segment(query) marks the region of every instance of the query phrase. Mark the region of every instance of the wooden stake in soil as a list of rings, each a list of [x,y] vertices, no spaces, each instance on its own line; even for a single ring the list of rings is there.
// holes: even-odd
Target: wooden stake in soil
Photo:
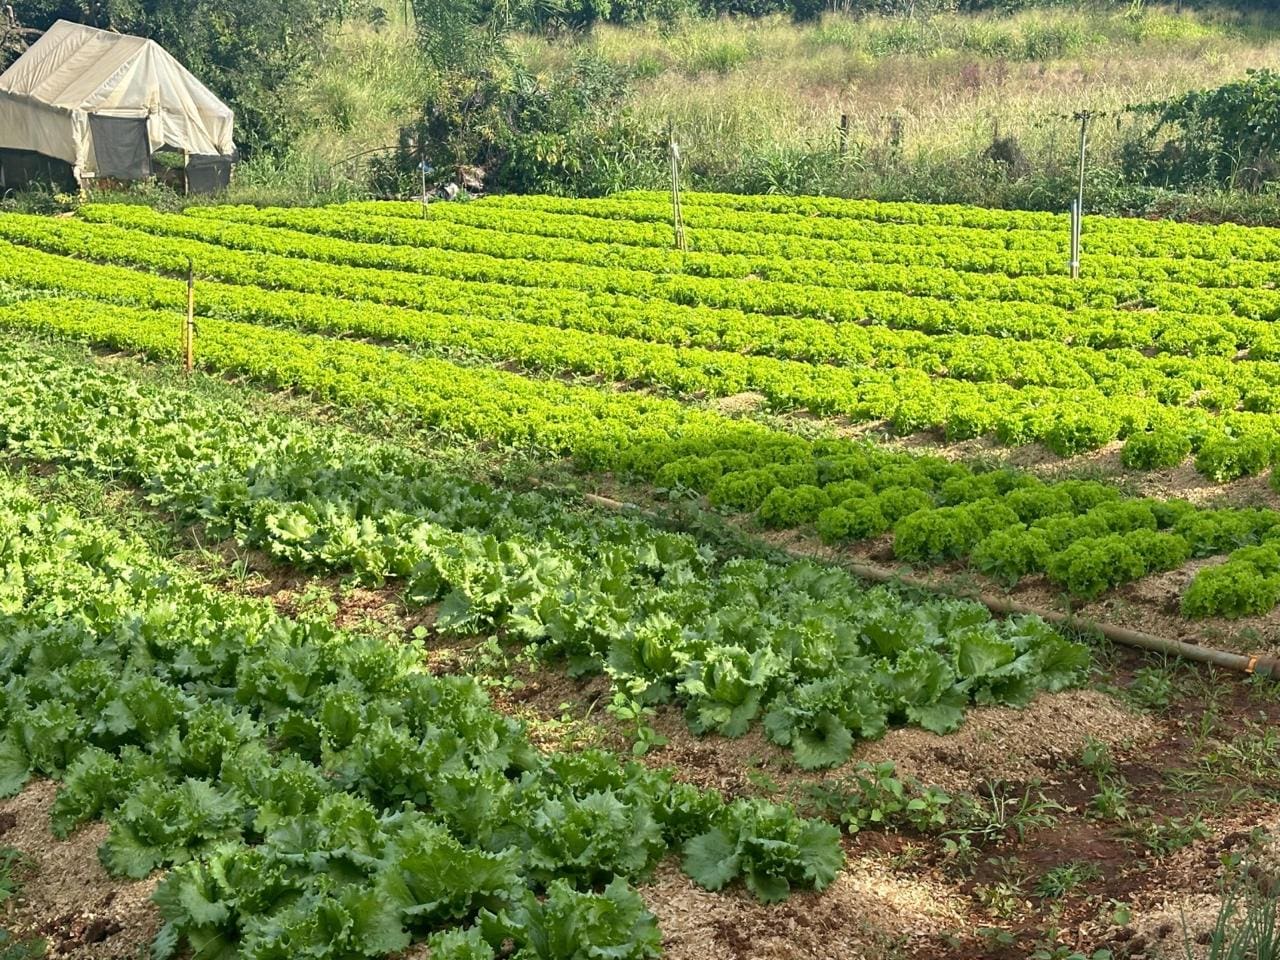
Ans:
[[[184,370],[188,375],[193,371],[194,361],[194,267],[192,259],[188,257],[187,294],[187,311],[183,331],[183,339]]]
[[[673,224],[675,248],[683,252],[687,249],[682,213],[680,186],[680,156],[678,143],[675,138],[673,124],[668,120],[667,134],[668,140],[672,188]]]
[[[849,126],[849,118],[847,113],[842,113],[840,120],[839,131],[839,156],[842,160],[846,158],[848,148]]]

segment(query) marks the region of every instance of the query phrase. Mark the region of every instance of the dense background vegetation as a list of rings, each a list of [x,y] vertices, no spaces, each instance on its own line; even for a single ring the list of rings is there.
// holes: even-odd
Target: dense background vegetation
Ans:
[[[27,0],[14,6],[20,24],[40,29],[59,16],[155,37],[235,107],[244,158],[236,190],[245,199],[303,202],[363,195],[407,195],[418,189],[418,163],[425,157],[442,181],[466,166],[485,178],[489,190],[593,194],[664,183],[668,124],[682,143],[688,186],[728,191],[820,193],[1061,209],[1075,187],[1076,110],[1094,110],[1089,187],[1092,209],[1278,220],[1280,80],[1266,69],[1280,51],[1280,14],[1261,4],[1072,3],[1055,0],[303,0]]]

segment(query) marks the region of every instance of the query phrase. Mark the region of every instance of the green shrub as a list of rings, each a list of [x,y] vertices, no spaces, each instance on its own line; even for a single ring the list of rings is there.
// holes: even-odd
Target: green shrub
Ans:
[[[1220,483],[1226,482],[1260,473],[1268,466],[1274,455],[1276,443],[1273,437],[1265,434],[1250,434],[1243,436],[1230,436],[1219,433],[1207,437],[1198,453],[1195,464],[1197,471]]]
[[[1261,573],[1266,576],[1272,576],[1280,573],[1280,544],[1268,544],[1242,548],[1234,552],[1229,558],[1229,562],[1250,564]]]
[[[748,511],[757,509],[771,491],[778,486],[774,470],[766,468],[758,468],[728,473],[721,477],[709,491],[708,498],[712,506],[733,511]]]
[[[1182,566],[1190,559],[1191,551],[1187,541],[1178,535],[1142,529],[1133,531],[1124,535],[1125,542],[1142,558],[1147,572],[1172,570]]]
[[[867,480],[876,492],[896,487],[916,488],[930,490],[935,488],[935,480],[922,463],[892,465],[875,471]]]
[[[1078,516],[1058,516],[1040,519],[1032,524],[1033,528],[1040,529],[1044,531],[1051,545],[1055,551],[1063,549],[1077,540],[1107,536],[1111,531],[1105,519],[1098,516],[1085,514]]]
[[[1169,430],[1155,430],[1148,432],[1134,434],[1127,439],[1121,454],[1122,464],[1132,469],[1148,470],[1178,466],[1191,454],[1191,442],[1189,437]]]
[[[968,510],[976,525],[984,536],[996,530],[1019,524],[1019,519],[1016,513],[999,498],[987,498],[966,504],[963,508]]]
[[[1056,486],[1052,487],[1042,485],[1012,491],[1004,498],[1004,503],[1025,523],[1050,516],[1073,513],[1076,508],[1070,494]]]
[[[871,456],[860,453],[855,453],[818,460],[816,464],[816,478],[822,485],[845,480],[866,480],[875,472],[876,466]]]
[[[868,484],[858,480],[843,480],[837,482],[824,485],[822,489],[828,496],[831,502],[835,504],[840,504],[847,500],[870,498],[873,494],[872,488]]]
[[[892,525],[899,520],[920,510],[929,509],[935,506],[932,497],[923,490],[916,488],[892,488],[881,491],[876,497],[879,509],[888,524]]]
[[[997,496],[1001,493],[995,474],[976,474],[964,477],[953,478],[942,484],[939,493],[940,502],[945,505],[955,505]]]
[[[1020,525],[992,532],[976,545],[970,557],[971,566],[1009,586],[1016,584],[1023,576],[1043,570],[1052,552],[1048,536],[1045,531]]]
[[[1111,417],[1079,411],[1061,414],[1044,437],[1044,442],[1052,451],[1060,456],[1067,457],[1098,448],[1115,439],[1119,431],[1119,425]]]
[[[1157,518],[1151,505],[1144,501],[1133,500],[1103,503],[1091,509],[1086,515],[1105,524],[1108,532],[1121,533],[1142,529],[1155,530],[1158,526]]]
[[[791,528],[815,521],[821,512],[831,505],[829,497],[820,488],[810,485],[803,485],[792,488],[777,487],[768,494],[757,510],[757,518],[764,526],[775,529]]]
[[[1234,619],[1245,616],[1269,613],[1280,601],[1280,575],[1266,575],[1250,562],[1228,562],[1219,566],[1210,567],[1200,571],[1185,591],[1182,599],[1181,610],[1184,616],[1195,618],[1218,616]]]
[[[1260,520],[1253,512],[1230,509],[1202,510],[1187,513],[1175,522],[1172,529],[1190,544],[1193,554],[1197,556],[1208,556],[1233,550],[1255,541],[1259,533]]]
[[[899,521],[894,529],[894,553],[899,559],[915,563],[932,563],[961,557],[968,553],[982,537],[983,531],[974,518],[968,506],[919,510]]]
[[[712,488],[720,478],[724,471],[724,465],[718,458],[690,456],[670,462],[658,470],[654,477],[654,484],[660,488],[670,490],[686,489],[704,492]]]
[[[1063,550],[1051,556],[1045,566],[1050,581],[1063,587],[1071,594],[1086,599],[1094,599],[1110,587],[1142,577],[1147,571],[1145,561],[1123,535],[1114,534],[1078,540]]]
[[[1054,489],[1068,496],[1072,501],[1075,511],[1083,513],[1102,503],[1121,499],[1120,492],[1114,487],[1098,481],[1088,480],[1066,480],[1054,485]]]
[[[1165,529],[1173,527],[1198,511],[1196,506],[1188,501],[1179,499],[1151,501],[1150,505],[1152,512],[1156,519],[1158,529]]]
[[[876,536],[886,531],[889,525],[879,510],[876,501],[872,499],[849,499],[838,506],[822,510],[817,519],[817,529],[824,542],[833,543],[844,540],[861,540]]]

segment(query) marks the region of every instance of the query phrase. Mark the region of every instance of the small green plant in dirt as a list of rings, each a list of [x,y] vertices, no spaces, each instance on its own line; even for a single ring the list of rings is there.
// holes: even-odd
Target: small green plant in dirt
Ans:
[[[629,727],[633,742],[631,750],[634,756],[643,756],[654,748],[665,745],[669,740],[657,731],[649,722],[655,714],[655,709],[643,704],[623,690],[617,690],[606,710],[613,716]]]
[[[1176,692],[1176,668],[1169,664],[1140,668],[1135,674],[1133,680],[1125,692],[1126,699],[1136,706],[1149,710],[1164,710],[1169,706]]]
[[[1088,955],[1063,944],[1053,943],[1040,943],[1028,956],[1029,960],[1112,960],[1113,956],[1112,952],[1106,949],[1099,949]]]
[[[1129,904],[1116,900],[1110,900],[1102,915],[1106,922],[1113,926],[1120,927],[1125,927],[1129,925],[1133,916],[1133,910]]]
[[[1226,887],[1213,930],[1206,937],[1193,935],[1183,919],[1183,948],[1186,959],[1201,958],[1205,960],[1280,960],[1280,883],[1258,883],[1246,874],[1245,879],[1236,881]]]
[[[1089,735],[1084,741],[1081,752],[1081,765],[1101,781],[1105,777],[1110,775],[1114,770],[1114,760],[1111,753],[1110,745]]]
[[[1128,784],[1121,778],[1107,778],[1099,780],[1099,789],[1090,800],[1088,814],[1106,821],[1128,821],[1134,814],[1134,808],[1130,801]]]
[[[1046,899],[1061,899],[1083,886],[1100,878],[1102,874],[1099,868],[1094,864],[1083,861],[1072,861],[1053,868],[1045,873],[1037,882],[1035,889],[1037,896]]]
[[[7,902],[18,889],[18,883],[15,877],[15,873],[25,861],[25,855],[15,848],[5,846],[0,848],[0,904]]]
[[[808,788],[808,798],[823,813],[837,818],[852,833],[868,826],[907,826],[922,832],[932,832],[947,826],[947,811],[952,802],[951,796],[939,788],[923,785],[912,777],[899,777],[892,761],[860,764],[850,773],[838,779],[828,780]]]
[[[1021,911],[1029,906],[1025,887],[1026,879],[1023,872],[1023,865],[1014,857],[989,858],[988,864],[994,867],[997,875],[991,882],[977,886],[974,891],[980,903],[995,916],[1007,920],[1017,916]]]
[[[978,927],[976,933],[990,948],[1007,949],[1013,947],[1017,941],[1016,936],[1011,932],[1000,927]]]
[[[1231,778],[1265,783],[1280,786],[1280,730],[1263,722],[1248,721],[1242,730],[1227,740],[1217,742],[1201,755],[1200,762],[1205,771],[1218,779]]]
[[[0,960],[37,960],[46,956],[48,949],[47,941],[41,939],[21,940],[16,938],[6,929],[0,927]]]
[[[1169,817],[1130,824],[1125,831],[1126,835],[1158,856],[1163,856],[1190,845],[1198,840],[1206,839],[1211,835],[1211,831],[1198,814],[1190,814],[1182,817]]]
[[[520,689],[524,684],[516,676],[512,658],[496,637],[488,637],[464,653],[461,658],[464,671],[474,675],[479,682],[488,687],[504,689]]]
[[[973,847],[1003,840],[1013,835],[1021,842],[1029,832],[1053,827],[1057,822],[1062,806],[1046,797],[1036,784],[1029,785],[1020,792],[1003,784],[988,783],[985,794],[961,798],[955,817],[958,827],[948,833],[948,837],[957,842],[964,837]]]

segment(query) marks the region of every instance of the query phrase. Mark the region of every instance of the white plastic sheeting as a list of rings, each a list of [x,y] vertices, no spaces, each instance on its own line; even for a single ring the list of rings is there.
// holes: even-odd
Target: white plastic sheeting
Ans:
[[[77,177],[91,178],[97,173],[89,116],[145,119],[151,151],[167,146],[188,154],[234,156],[233,112],[158,44],[143,38],[117,34],[59,20],[0,77],[0,149],[33,151],[71,163]]]

